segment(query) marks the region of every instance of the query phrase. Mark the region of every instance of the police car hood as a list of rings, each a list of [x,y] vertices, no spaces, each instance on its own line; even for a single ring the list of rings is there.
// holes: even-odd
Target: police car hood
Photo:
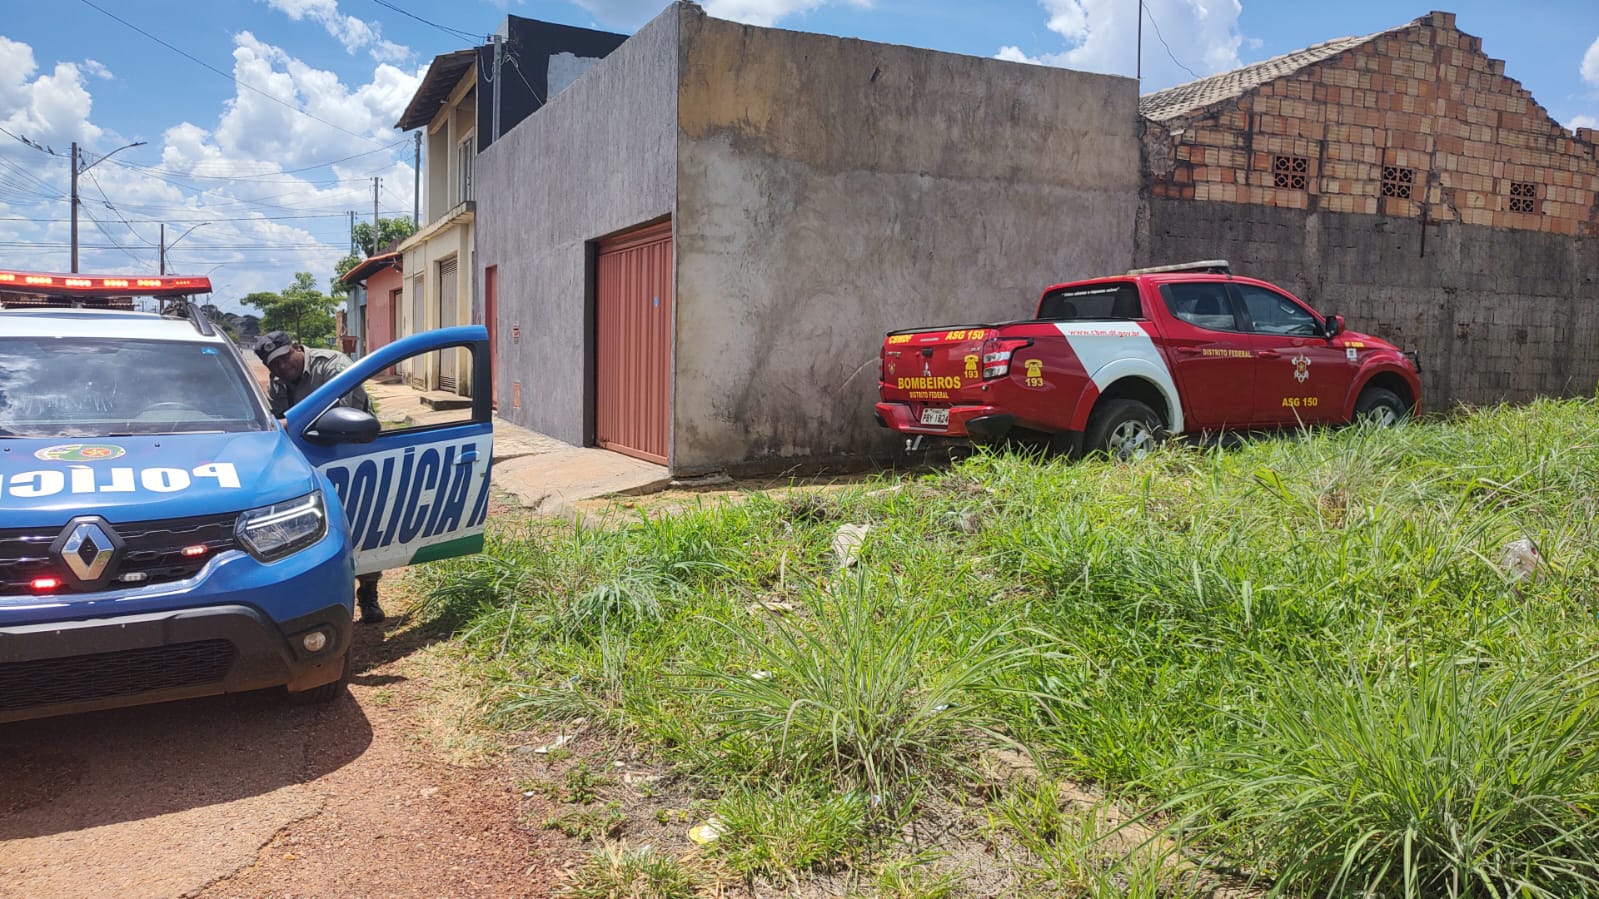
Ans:
[[[318,486],[317,474],[281,428],[264,431],[221,434],[176,434],[90,439],[0,438],[0,529],[60,525],[76,514],[98,514],[113,523],[207,516],[247,509],[304,495]]]

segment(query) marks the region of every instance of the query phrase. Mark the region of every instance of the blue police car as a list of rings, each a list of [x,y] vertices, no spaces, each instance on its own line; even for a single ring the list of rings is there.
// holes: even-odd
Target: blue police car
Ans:
[[[314,701],[339,696],[348,680],[355,575],[479,550],[488,509],[493,420],[486,388],[449,424],[384,430],[375,416],[336,403],[366,379],[419,355],[444,350],[469,359],[475,384],[490,384],[486,330],[479,326],[449,328],[415,335],[373,351],[275,421],[235,344],[181,296],[210,288],[204,279],[73,276],[0,271],[0,721],[271,687]],[[157,297],[166,313],[134,311],[128,296]]]

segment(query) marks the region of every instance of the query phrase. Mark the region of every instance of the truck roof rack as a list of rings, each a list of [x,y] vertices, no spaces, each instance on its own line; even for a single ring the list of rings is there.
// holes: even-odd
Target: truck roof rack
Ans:
[[[1213,259],[1184,263],[1128,270],[1127,275],[1134,275],[1181,272],[1204,273],[1231,275],[1231,268],[1229,262],[1223,259]]]

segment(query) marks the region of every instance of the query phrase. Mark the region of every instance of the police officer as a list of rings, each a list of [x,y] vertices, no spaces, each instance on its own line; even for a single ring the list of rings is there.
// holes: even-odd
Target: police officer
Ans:
[[[348,356],[333,350],[303,347],[282,331],[272,331],[263,336],[256,346],[256,353],[272,374],[267,396],[272,414],[281,419],[289,409],[354,363]],[[381,623],[386,617],[379,604],[377,587],[381,573],[358,575],[357,599],[363,623]],[[364,389],[357,387],[341,397],[337,404],[372,413],[371,403]]]

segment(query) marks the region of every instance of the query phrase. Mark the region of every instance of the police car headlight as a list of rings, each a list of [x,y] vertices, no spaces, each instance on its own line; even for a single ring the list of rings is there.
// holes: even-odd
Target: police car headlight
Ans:
[[[236,521],[235,536],[239,543],[254,556],[262,561],[275,561],[318,542],[327,532],[327,518],[321,491],[315,491],[296,499],[257,508],[241,513]]]

